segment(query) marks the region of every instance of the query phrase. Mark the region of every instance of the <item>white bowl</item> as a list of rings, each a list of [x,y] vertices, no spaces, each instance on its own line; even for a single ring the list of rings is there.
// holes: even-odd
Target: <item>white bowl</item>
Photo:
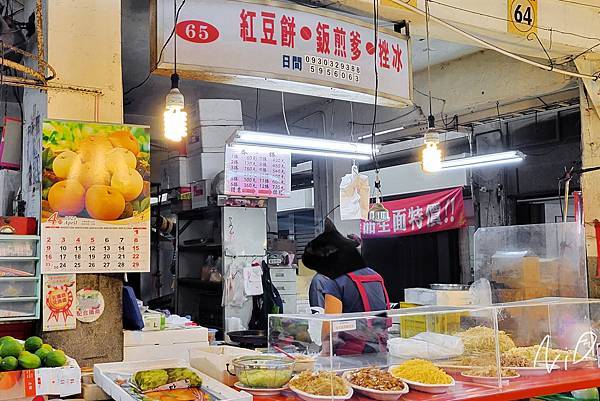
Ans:
[[[398,400],[401,396],[409,392],[409,386],[404,382],[404,389],[399,391],[384,391],[372,389],[367,388],[360,386],[354,384],[348,380],[348,376],[354,372],[346,372],[343,376],[349,383],[353,389],[359,393],[364,395],[372,399],[380,401],[394,401]]]
[[[542,365],[535,367],[507,367],[507,368],[515,371],[522,377],[533,377],[542,376],[550,374],[554,370],[558,370],[561,368],[555,364],[555,366],[547,365]]]
[[[351,399],[353,395],[353,388],[349,385],[349,391],[346,395],[342,396],[334,396],[318,395],[306,393],[297,389],[292,385],[290,383],[289,387],[298,397],[305,401],[339,401]]]
[[[486,377],[469,375],[465,373],[461,373],[461,376],[475,383],[493,386],[498,386],[498,377]],[[518,373],[514,376],[508,376],[502,377],[501,384],[505,385],[509,384],[509,381],[521,377]]]
[[[401,379],[405,383],[409,385],[410,389],[427,393],[436,394],[440,394],[445,393],[456,385],[454,378],[451,378],[451,384],[429,384],[411,381],[401,377],[395,376]],[[395,366],[389,367],[389,372],[393,374],[392,371]]]

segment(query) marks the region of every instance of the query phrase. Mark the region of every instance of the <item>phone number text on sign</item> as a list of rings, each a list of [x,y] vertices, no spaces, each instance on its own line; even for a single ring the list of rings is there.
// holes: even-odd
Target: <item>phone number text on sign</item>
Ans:
[[[350,82],[360,82],[360,66],[331,59],[315,56],[305,55],[304,60],[308,67],[310,73],[324,76]]]
[[[84,229],[59,225],[53,226],[48,224],[45,228],[42,241],[43,253],[42,269],[43,273],[73,272],[84,273],[147,271],[149,267],[149,256],[147,251],[149,247],[147,228],[142,226],[133,228],[129,226],[117,227],[91,226]]]

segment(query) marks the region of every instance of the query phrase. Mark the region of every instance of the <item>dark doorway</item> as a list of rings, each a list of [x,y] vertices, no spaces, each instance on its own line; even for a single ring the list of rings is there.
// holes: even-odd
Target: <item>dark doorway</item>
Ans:
[[[367,264],[383,276],[392,302],[404,301],[404,288],[427,287],[432,283],[460,283],[459,242],[458,229],[435,233],[388,238],[364,239],[362,247],[362,251]]]

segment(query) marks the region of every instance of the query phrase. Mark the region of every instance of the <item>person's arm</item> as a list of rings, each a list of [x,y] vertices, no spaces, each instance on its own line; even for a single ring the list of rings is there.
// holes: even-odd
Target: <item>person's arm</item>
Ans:
[[[341,314],[343,311],[343,304],[341,300],[334,296],[329,294],[325,294],[325,314]],[[322,340],[324,344],[329,341],[330,329],[330,322],[323,322],[322,329]]]
[[[341,300],[334,296],[329,294],[325,294],[325,314],[341,314],[343,311],[343,305]]]

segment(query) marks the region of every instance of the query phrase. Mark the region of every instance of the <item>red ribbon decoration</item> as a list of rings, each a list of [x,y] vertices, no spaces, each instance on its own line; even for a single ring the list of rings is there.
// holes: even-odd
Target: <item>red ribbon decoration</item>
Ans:
[[[58,322],[61,313],[65,322],[66,322],[68,317],[73,316],[70,310],[73,303],[73,296],[72,292],[67,289],[72,285],[64,285],[60,287],[53,287],[48,293],[46,297],[46,304],[51,312],[50,316],[48,317],[48,321],[53,318]],[[57,297],[60,293],[64,293],[67,298],[66,303],[64,304],[57,305],[53,298]]]

